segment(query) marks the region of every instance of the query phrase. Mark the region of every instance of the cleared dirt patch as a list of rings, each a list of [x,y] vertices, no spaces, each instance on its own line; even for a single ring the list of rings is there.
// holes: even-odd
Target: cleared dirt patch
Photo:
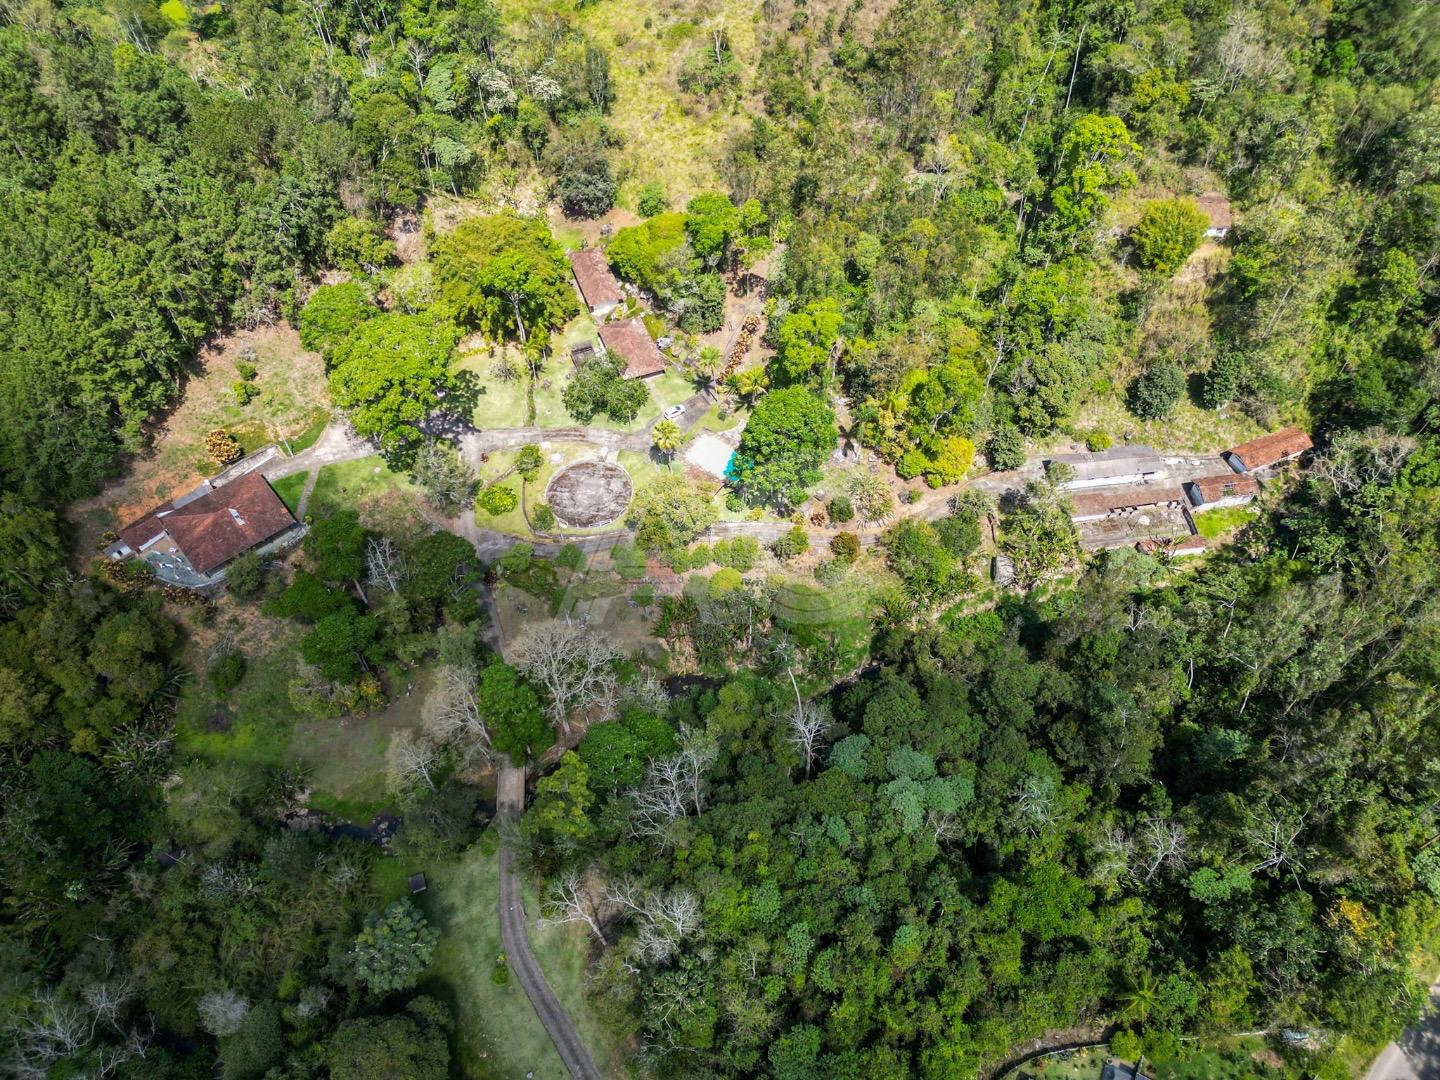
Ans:
[[[633,495],[633,484],[625,469],[616,464],[600,461],[583,461],[570,466],[555,474],[546,486],[546,500],[560,524],[568,528],[592,528],[614,521],[624,513]]]

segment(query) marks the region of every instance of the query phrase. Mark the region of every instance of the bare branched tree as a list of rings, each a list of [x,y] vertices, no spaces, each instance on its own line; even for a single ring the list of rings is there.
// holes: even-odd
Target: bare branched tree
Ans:
[[[786,717],[789,730],[789,740],[802,755],[807,779],[832,727],[831,718],[828,711],[823,704],[810,701],[797,704]]]
[[[568,716],[576,710],[598,708],[607,714],[614,705],[616,681],[612,667],[619,654],[593,631],[570,620],[550,620],[528,626],[513,643],[511,657],[519,669],[546,689],[550,698],[548,710],[551,719],[568,736],[571,732]]]
[[[235,991],[227,989],[210,992],[200,998],[197,1007],[201,1025],[205,1030],[218,1037],[233,1035],[240,1030],[250,1011],[250,1006],[247,1000]]]
[[[400,794],[410,791],[419,781],[423,781],[431,790],[435,790],[433,773],[439,764],[442,750],[431,740],[415,733],[412,729],[402,728],[393,733],[386,751],[387,780],[392,792]]]
[[[422,707],[422,724],[424,732],[434,743],[452,745],[466,761],[478,757],[489,763],[492,757],[491,739],[480,712],[478,700],[478,676],[473,668],[461,665],[447,665],[439,670]]]
[[[400,555],[392,540],[386,536],[373,536],[367,541],[366,552],[367,584],[374,588],[383,588],[394,594],[400,591],[404,575],[402,571]]]
[[[558,925],[571,922],[584,922],[603,945],[608,943],[599,920],[598,914],[580,874],[574,871],[566,871],[551,882],[542,907],[541,925]]]
[[[1154,816],[1146,818],[1135,838],[1134,851],[1137,862],[1135,875],[1148,884],[1162,869],[1181,869],[1188,861],[1188,841],[1182,825],[1172,819]]]
[[[1289,870],[1292,874],[1303,869],[1302,854],[1298,843],[1299,837],[1305,826],[1305,816],[1285,803],[1263,805],[1250,810],[1242,831],[1252,851],[1259,858],[1250,868],[1252,873],[1273,869]]]

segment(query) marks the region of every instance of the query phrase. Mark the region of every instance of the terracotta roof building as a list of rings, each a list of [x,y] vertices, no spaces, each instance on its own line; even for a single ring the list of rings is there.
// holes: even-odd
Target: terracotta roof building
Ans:
[[[625,361],[624,378],[649,378],[664,371],[664,357],[639,317],[601,326],[598,333],[607,351]]]
[[[1229,200],[1218,192],[1211,191],[1200,195],[1196,200],[1199,207],[1208,220],[1205,236],[1218,239],[1224,238],[1233,224],[1233,214]]]
[[[1094,521],[1151,507],[1162,506],[1178,506],[1184,501],[1185,495],[1178,486],[1160,485],[1132,485],[1109,490],[1085,491],[1071,496],[1072,520],[1076,522]]]
[[[120,539],[107,550],[113,560],[136,556],[150,563],[160,577],[178,584],[196,586],[208,584],[208,577],[235,557],[296,526],[295,519],[259,471],[251,471],[217,488],[206,483],[177,499],[166,502],[120,530]]]
[[[1253,500],[1258,492],[1259,486],[1255,477],[1247,475],[1214,475],[1186,481],[1184,487],[1192,505],[1196,507],[1215,507],[1243,505]]]
[[[569,255],[572,271],[582,296],[593,316],[602,317],[613,311],[625,298],[618,281],[611,272],[604,252],[598,248],[587,248]]]
[[[1222,458],[1238,473],[1253,473],[1297,458],[1314,447],[1309,434],[1297,428],[1286,428],[1229,449],[1222,454]]]

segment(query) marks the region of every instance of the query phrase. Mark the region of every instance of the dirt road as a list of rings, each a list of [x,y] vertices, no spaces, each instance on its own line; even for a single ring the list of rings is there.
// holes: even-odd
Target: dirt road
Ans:
[[[567,1069],[579,1080],[601,1080],[601,1076],[567,1014],[556,998],[530,947],[526,929],[527,918],[512,864],[512,851],[509,843],[502,843],[499,855],[499,910],[501,939],[509,966],[527,995]],[[497,811],[503,830],[516,826],[524,805],[524,769],[506,765],[500,769],[497,788]]]

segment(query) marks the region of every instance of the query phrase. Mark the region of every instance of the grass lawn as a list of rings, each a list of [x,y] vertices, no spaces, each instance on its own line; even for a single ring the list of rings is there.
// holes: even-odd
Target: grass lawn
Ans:
[[[1200,534],[1207,539],[1213,539],[1242,527],[1255,519],[1257,513],[1249,507],[1224,507],[1193,513],[1193,517]]]
[[[1110,435],[1116,444],[1123,444],[1125,433],[1132,435],[1131,442],[1150,445],[1161,451],[1215,452],[1259,436],[1264,430],[1237,409],[1231,408],[1227,416],[1218,411],[1200,408],[1187,398],[1182,399],[1172,416],[1164,420],[1146,421],[1136,417],[1125,407],[1123,387],[1093,397],[1081,406],[1071,426],[1078,434],[1099,431]]]
[[[380,502],[391,496],[410,498],[418,497],[419,488],[406,477],[391,471],[377,455],[355,460],[328,464],[319,470],[308,511],[312,517],[321,518],[337,509],[352,508],[361,510],[363,519],[368,504]]]
[[[731,430],[748,418],[749,411],[743,407],[735,409],[725,403],[723,400],[712,404],[693,430],[703,430],[719,433]],[[721,411],[727,411],[728,415],[722,419],[720,415]]]
[[[275,481],[272,486],[276,493],[293,514],[297,513],[299,502],[310,473],[306,471],[288,476]]]
[[[417,725],[427,676],[415,677],[412,694],[404,696],[404,682],[392,679],[392,692],[398,695],[386,709],[360,717],[317,719],[300,715],[289,702],[289,685],[298,658],[298,639],[305,630],[297,623],[256,615],[255,630],[235,636],[247,655],[247,671],[241,683],[223,700],[216,697],[204,676],[187,684],[177,715],[175,741],[177,756],[228,762],[256,772],[303,764],[308,774],[312,807],[362,822],[390,803],[384,782],[384,756],[391,732],[401,727]]]
[[[391,802],[385,784],[385,755],[392,733],[405,727],[419,728],[423,698],[429,685],[428,671],[410,677],[411,691],[406,695],[404,682],[397,679],[389,684],[393,699],[385,709],[358,717],[331,719],[302,719],[295,724],[290,745],[291,757],[306,763],[312,788],[311,806],[349,818],[365,820]]]
[[[568,1074],[513,972],[507,984],[497,987],[490,977],[501,951],[498,918],[498,838],[493,828],[451,865],[434,869],[420,904],[443,935],[423,987],[454,1003],[457,1015],[456,1050],[463,1075],[476,1078],[517,1078],[532,1075],[537,1080],[566,1080]],[[539,929],[532,923],[540,901],[528,881],[521,886],[525,912],[531,916],[529,939],[549,982],[603,1072],[610,1076],[608,1047],[583,993],[583,970],[588,949],[583,928],[572,925]]]

